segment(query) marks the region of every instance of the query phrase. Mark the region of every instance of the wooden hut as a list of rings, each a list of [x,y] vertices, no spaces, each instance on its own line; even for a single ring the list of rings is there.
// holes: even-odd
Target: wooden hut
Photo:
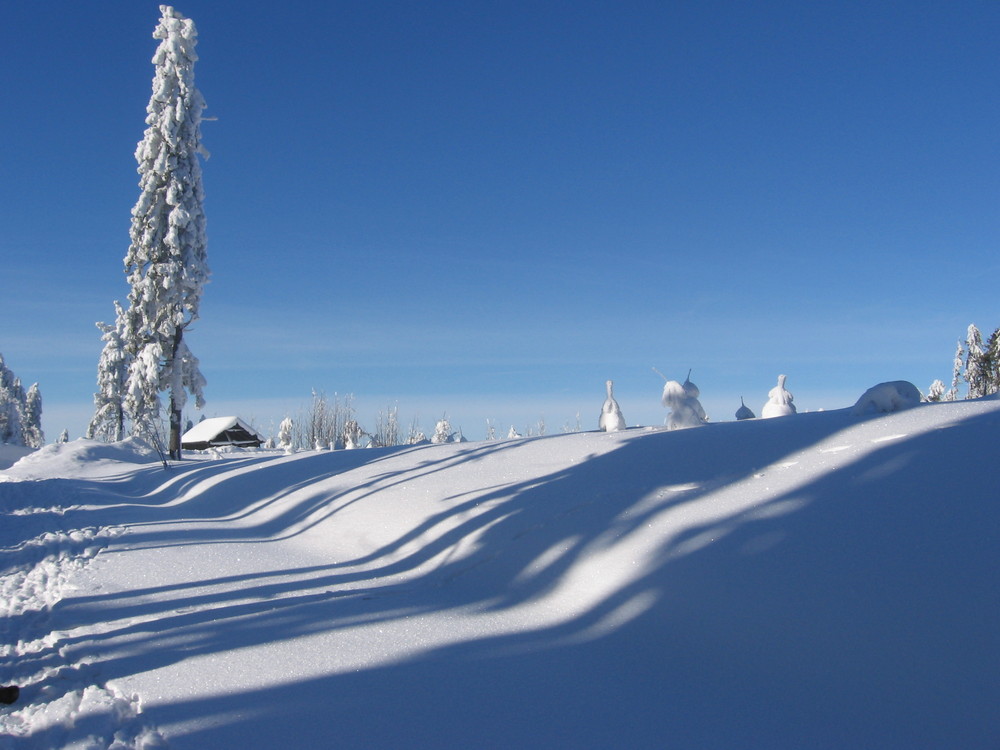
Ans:
[[[181,445],[183,449],[194,450],[205,450],[212,447],[223,447],[227,446],[242,447],[258,447],[266,441],[251,427],[236,416],[204,419],[189,430],[182,436]]]

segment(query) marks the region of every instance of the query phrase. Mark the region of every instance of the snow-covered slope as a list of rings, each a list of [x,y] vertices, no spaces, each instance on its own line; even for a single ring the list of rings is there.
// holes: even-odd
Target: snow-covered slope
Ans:
[[[1000,593],[996,573],[1000,536],[1000,468],[995,460],[1000,401],[983,400],[924,406],[876,418],[852,416],[848,410],[718,424],[676,432],[640,429],[493,442],[285,455],[251,452],[196,458],[168,468],[132,445],[106,446],[83,441],[42,449],[3,473],[0,494],[4,611],[0,682],[22,684],[21,701],[0,711],[0,747],[302,747],[995,748],[999,746]]]

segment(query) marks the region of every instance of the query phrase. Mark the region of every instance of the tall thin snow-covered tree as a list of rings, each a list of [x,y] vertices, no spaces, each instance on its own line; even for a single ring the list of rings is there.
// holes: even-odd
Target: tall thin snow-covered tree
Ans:
[[[208,279],[203,188],[199,156],[209,156],[202,146],[200,128],[205,102],[194,84],[197,32],[194,23],[169,6],[160,6],[162,17],[152,36],[161,41],[152,60],[155,70],[144,135],[136,150],[141,193],[132,211],[131,243],[124,261],[130,289],[124,336],[129,361],[124,398],[125,412],[131,419],[133,432],[153,432],[160,413],[159,393],[169,391],[170,457],[180,458],[181,413],[190,392],[202,408],[204,379],[194,358],[183,339],[184,332],[198,316],[202,289]]]
[[[985,386],[985,396],[1000,392],[1000,328],[996,328],[988,339],[984,347],[983,368],[983,374]]]
[[[956,345],[956,350],[953,362],[953,375],[950,389],[944,394],[943,401],[954,401],[958,399],[958,393],[962,375],[964,356],[964,348],[960,339]]]

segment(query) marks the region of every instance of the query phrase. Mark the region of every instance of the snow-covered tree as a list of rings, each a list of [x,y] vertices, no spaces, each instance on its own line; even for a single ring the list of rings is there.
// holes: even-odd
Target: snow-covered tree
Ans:
[[[398,419],[398,405],[389,406],[385,411],[380,410],[377,415],[374,429],[371,436],[373,447],[386,447],[398,445],[401,439],[401,430]]]
[[[602,407],[601,413],[599,417],[599,429],[603,431],[610,432],[622,430],[626,429],[626,422],[619,405],[613,395],[613,381],[607,379],[606,384],[606,399]]]
[[[430,438],[430,442],[436,444],[452,442],[455,434],[446,415],[436,423],[435,432]]]
[[[23,428],[23,416],[26,405],[26,395],[20,380],[6,365],[0,354],[0,443],[21,446],[25,446]]]
[[[41,426],[42,406],[42,399],[38,384],[34,383],[29,389],[26,396],[21,425],[24,445],[29,448],[37,449],[42,447],[45,442],[44,434]]]
[[[977,398],[987,394],[986,373],[984,369],[984,359],[985,351],[980,330],[973,324],[968,327],[966,342],[966,353],[965,368],[963,376],[968,386],[967,398]]]
[[[691,395],[700,393],[696,387],[689,390],[686,386],[690,381],[682,384],[675,380],[666,380],[661,397],[661,404],[670,410],[667,420],[668,430],[681,429],[699,426],[707,423],[707,417],[701,404],[696,395]]]
[[[946,394],[944,383],[939,379],[935,379],[928,388],[928,392],[926,398],[926,402],[939,402],[943,400]]]
[[[108,442],[119,441],[125,438],[125,419],[124,406],[126,382],[129,368],[129,359],[124,338],[125,330],[125,313],[117,299],[114,303],[116,314],[116,321],[113,326],[102,322],[95,324],[102,332],[102,339],[105,343],[99,360],[97,382],[98,389],[94,396],[95,412],[88,426],[86,437]]]
[[[345,449],[355,449],[361,447],[362,439],[365,433],[364,429],[361,426],[355,419],[348,419],[344,424],[341,438]]]
[[[290,417],[285,417],[279,425],[279,431],[278,435],[279,447],[287,453],[292,453],[292,440],[293,422]]]
[[[753,419],[757,417],[750,408],[746,406],[742,396],[741,397],[741,407],[736,411],[735,416],[737,420]]]
[[[155,69],[144,137],[136,149],[141,192],[132,212],[131,243],[124,262],[130,288],[124,338],[130,359],[124,403],[135,433],[150,431],[160,415],[159,393],[169,392],[170,455],[179,459],[181,415],[189,392],[202,408],[204,382],[195,359],[184,341],[184,332],[198,316],[202,290],[209,277],[206,250],[204,197],[199,156],[208,157],[201,143],[200,124],[205,103],[194,83],[197,35],[194,23],[169,6],[160,6],[162,17],[152,36],[161,41],[153,58]]]
[[[951,385],[949,389],[945,394],[943,398],[944,401],[955,401],[958,397],[959,386],[962,378],[962,374],[964,358],[964,348],[960,339],[956,345],[956,350],[953,362],[953,375]]]
[[[1000,328],[996,328],[992,333],[984,346],[983,373],[985,384],[985,391],[986,395],[1000,392]]]
[[[797,412],[793,402],[793,395],[785,389],[786,375],[782,374],[778,376],[777,385],[769,391],[768,400],[763,407],[761,414],[762,418],[770,418],[794,414]]]
[[[59,443],[69,443],[69,434],[67,429],[64,429],[60,434],[56,442]]]
[[[41,428],[42,400],[38,384],[33,384],[26,394],[19,378],[8,367],[0,354],[0,443],[36,449],[44,445],[44,435]]]

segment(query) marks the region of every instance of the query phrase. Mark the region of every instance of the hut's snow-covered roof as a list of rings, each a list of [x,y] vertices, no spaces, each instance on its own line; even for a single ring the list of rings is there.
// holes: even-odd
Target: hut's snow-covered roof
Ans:
[[[264,438],[241,419],[235,416],[204,419],[185,433],[181,440],[182,446],[198,449],[206,448],[212,445],[245,445],[254,443],[259,444],[265,442]]]

